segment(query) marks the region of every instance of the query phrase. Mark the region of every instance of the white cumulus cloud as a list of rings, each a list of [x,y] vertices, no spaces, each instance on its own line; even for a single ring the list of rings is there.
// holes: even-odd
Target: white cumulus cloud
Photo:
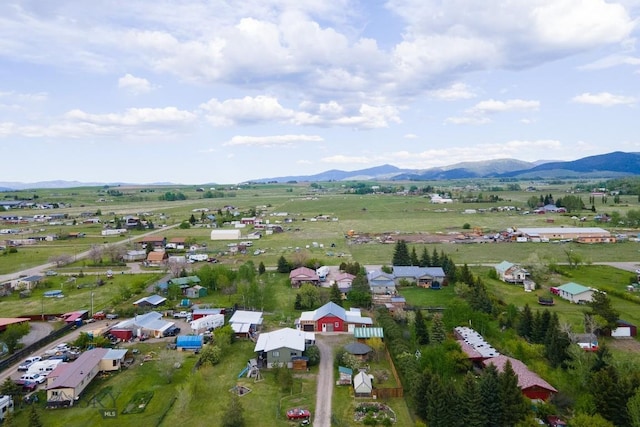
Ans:
[[[153,88],[151,84],[147,79],[136,77],[128,73],[118,79],[118,87],[131,93],[136,95],[150,92]]]
[[[302,134],[298,135],[288,134],[286,135],[256,136],[235,136],[222,144],[225,146],[248,146],[269,147],[273,147],[285,145],[293,145],[299,143],[322,142],[323,138],[317,135],[304,135]]]
[[[571,101],[584,104],[597,105],[605,107],[610,107],[618,105],[630,105],[636,103],[637,99],[633,97],[620,95],[616,95],[606,92],[602,92],[593,94],[588,92],[575,96]]]

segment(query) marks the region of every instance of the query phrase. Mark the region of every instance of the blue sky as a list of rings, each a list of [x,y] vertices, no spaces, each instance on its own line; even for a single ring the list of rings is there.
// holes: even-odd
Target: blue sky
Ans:
[[[614,151],[639,151],[640,56],[636,39],[639,33],[640,0],[534,0],[526,1],[412,0],[246,0],[239,2],[212,0],[97,1],[61,0],[5,0],[0,3],[0,181],[76,180],[86,182],[170,182],[186,184],[235,183],[257,178],[312,174],[331,169],[356,170],[388,163],[403,168],[424,169],[467,161],[509,158],[524,160],[567,160]]]

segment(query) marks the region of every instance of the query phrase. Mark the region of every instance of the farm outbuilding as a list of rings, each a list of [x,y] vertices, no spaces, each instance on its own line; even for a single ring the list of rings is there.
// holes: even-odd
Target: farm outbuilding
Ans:
[[[182,335],[177,337],[176,346],[176,350],[187,351],[198,351],[202,349],[203,343],[203,336],[197,335]]]
[[[241,238],[241,231],[237,229],[231,229],[227,230],[211,230],[211,240],[237,240]]]

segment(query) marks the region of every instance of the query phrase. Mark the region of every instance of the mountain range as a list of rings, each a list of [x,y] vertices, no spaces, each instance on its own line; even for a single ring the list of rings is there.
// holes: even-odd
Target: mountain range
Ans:
[[[388,164],[371,168],[353,171],[331,170],[314,175],[302,176],[287,176],[254,180],[250,182],[310,182],[333,181],[368,180],[393,181],[422,181],[485,178],[540,179],[583,178],[611,178],[623,176],[640,174],[640,153],[613,152],[606,154],[587,157],[572,161],[544,161],[529,162],[513,159],[501,159],[459,163],[448,166],[418,170],[412,169],[401,169]]]
[[[299,176],[288,176],[250,180],[255,183],[278,182],[312,182],[368,180],[385,181],[428,181],[481,178],[528,179],[600,178],[611,178],[632,175],[640,175],[640,153],[624,152],[618,151],[600,155],[586,157],[571,161],[560,161],[542,160],[534,162],[528,162],[515,159],[501,159],[459,163],[448,166],[423,169],[402,169],[389,164],[354,171],[330,170],[313,175]],[[66,188],[107,185],[112,186],[137,185],[133,183],[93,183],[74,181],[44,181],[33,183],[9,182],[0,182],[0,191],[10,191],[41,188]],[[178,185],[173,183],[163,182],[162,183],[144,184],[149,186]]]

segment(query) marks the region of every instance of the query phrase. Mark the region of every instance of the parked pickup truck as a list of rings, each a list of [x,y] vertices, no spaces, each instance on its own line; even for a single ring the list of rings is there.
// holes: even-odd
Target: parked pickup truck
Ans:
[[[176,318],[186,318],[190,317],[191,314],[189,312],[185,311],[181,311],[173,314],[173,317]]]

